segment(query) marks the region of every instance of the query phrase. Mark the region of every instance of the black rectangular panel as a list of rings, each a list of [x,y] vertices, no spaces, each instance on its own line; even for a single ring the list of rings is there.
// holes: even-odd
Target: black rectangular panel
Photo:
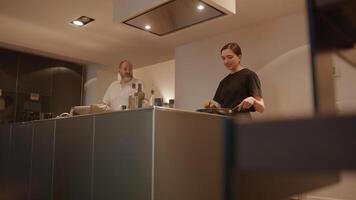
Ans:
[[[18,58],[18,53],[16,52],[5,49],[0,48],[0,89],[7,92],[16,92],[16,78],[17,74]]]
[[[55,121],[53,120],[47,120],[49,121],[35,122],[34,125],[34,137],[33,142],[32,165],[32,175],[30,193],[29,200],[47,200],[51,199],[52,177],[52,169],[53,156],[54,148],[53,148]]]
[[[94,200],[115,200],[119,199],[132,200],[151,200],[152,164],[152,134],[153,114],[152,110],[133,111],[110,113],[97,116],[95,122],[95,139],[94,170]]]
[[[209,200],[221,200],[223,192],[223,146],[222,121],[225,117],[217,115],[160,109],[155,109],[155,143],[154,147],[155,153],[154,162],[154,200],[196,200],[200,199]]]
[[[57,120],[55,138],[55,156],[54,165],[53,200],[90,200],[91,196],[92,166],[93,136],[93,117],[89,116],[79,117]]]
[[[9,152],[9,142],[10,137],[11,125],[5,124],[1,125],[0,126],[0,169],[1,169],[0,173],[3,174],[3,167],[7,164],[8,160]]]
[[[239,124],[235,126],[234,136],[235,136],[236,167],[244,169],[323,169],[329,170],[348,169],[356,169],[356,158],[355,160],[356,145],[355,116],[345,116],[343,117],[333,117],[293,120],[244,124]]]
[[[16,85],[18,66],[18,53],[10,50],[0,48],[0,88],[2,91],[2,96],[0,100],[1,101],[5,101],[5,110],[0,112],[0,124],[5,123],[12,123],[14,120],[15,109],[16,91]]]
[[[309,9],[308,11],[311,34],[312,42],[312,47],[314,46],[320,50],[328,50],[354,48],[354,44],[356,43],[356,16],[355,12],[356,8],[356,2],[353,0],[308,0]]]
[[[10,156],[10,180],[8,181],[8,185],[9,199],[20,200],[27,200],[29,192],[30,184],[30,180],[31,156],[33,128],[32,124],[28,123],[13,124],[11,143]]]
[[[42,96],[51,96],[52,90],[53,69],[52,65],[54,60],[38,56],[26,54],[21,54],[19,63],[18,82],[18,92],[23,94],[38,93]]]
[[[16,98],[16,94],[17,93],[13,92],[2,91],[2,95],[4,96],[0,97],[4,99],[0,100],[0,101],[4,101],[5,105],[5,109],[1,111],[0,112],[0,124],[11,123],[13,123],[15,120],[15,108]]]
[[[10,140],[9,142],[10,137],[11,125],[0,125],[0,199],[6,199],[5,193],[8,191],[6,187],[7,187],[8,183],[7,182],[9,178],[9,148]]]

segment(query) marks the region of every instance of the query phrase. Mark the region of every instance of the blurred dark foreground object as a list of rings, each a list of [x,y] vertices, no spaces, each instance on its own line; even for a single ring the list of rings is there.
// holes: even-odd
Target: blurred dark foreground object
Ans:
[[[312,40],[318,50],[325,50],[344,49],[353,48],[356,41],[356,0],[309,0],[309,17]]]

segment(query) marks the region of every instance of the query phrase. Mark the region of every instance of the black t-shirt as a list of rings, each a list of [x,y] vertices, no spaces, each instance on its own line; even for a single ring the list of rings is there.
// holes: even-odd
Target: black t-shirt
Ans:
[[[256,96],[262,98],[262,94],[260,81],[256,73],[246,68],[232,74],[227,75],[223,80],[221,80],[214,97],[214,101],[218,102],[223,108],[233,108],[242,102],[246,98],[252,96],[252,97]],[[254,106],[249,109],[243,111],[250,112],[255,111]]]

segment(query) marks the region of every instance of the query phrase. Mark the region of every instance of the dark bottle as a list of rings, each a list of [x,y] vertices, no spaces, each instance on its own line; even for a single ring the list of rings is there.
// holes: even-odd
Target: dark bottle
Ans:
[[[137,108],[142,108],[143,102],[145,98],[145,95],[143,91],[142,90],[142,84],[139,83],[138,86],[138,91],[135,93],[135,97],[137,97]]]
[[[132,109],[136,109],[137,107],[136,101],[135,98],[135,93],[137,92],[136,89],[136,84],[134,83],[133,82],[131,90],[129,94],[128,107],[128,108],[132,110]]]

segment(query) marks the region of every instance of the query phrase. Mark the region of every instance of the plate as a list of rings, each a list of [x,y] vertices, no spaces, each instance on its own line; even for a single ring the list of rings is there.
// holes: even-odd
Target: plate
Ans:
[[[227,115],[233,115],[233,113],[231,109],[227,108],[202,108],[204,109],[199,109],[196,111],[201,112],[210,113],[214,114]]]

